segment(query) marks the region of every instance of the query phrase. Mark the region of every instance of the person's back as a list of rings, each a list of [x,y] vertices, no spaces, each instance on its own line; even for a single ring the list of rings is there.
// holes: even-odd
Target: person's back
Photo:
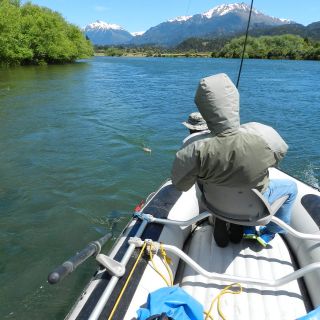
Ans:
[[[224,73],[202,79],[198,88],[195,99],[197,106],[207,123],[210,133],[193,142],[177,152],[172,171],[172,179],[177,188],[184,191],[188,190],[197,180],[204,186],[204,194],[210,195],[210,184],[232,187],[254,187],[264,191],[268,183],[268,168],[276,164],[285,154],[287,146],[278,134],[270,127],[259,124],[256,128],[240,127],[239,108],[239,93],[229,78]],[[258,131],[265,128],[274,133],[274,137],[278,139],[278,150],[272,150],[270,145]]]
[[[195,101],[199,110],[206,122],[211,133],[199,136],[199,139],[185,146],[177,153],[172,169],[172,180],[177,189],[186,191],[196,182],[201,183],[204,196],[210,206],[212,190],[215,186],[256,188],[263,193],[269,187],[268,168],[276,165],[284,156],[288,147],[278,133],[271,127],[257,123],[249,123],[240,127],[239,108],[239,92],[226,74],[218,74],[201,80],[196,93]]]

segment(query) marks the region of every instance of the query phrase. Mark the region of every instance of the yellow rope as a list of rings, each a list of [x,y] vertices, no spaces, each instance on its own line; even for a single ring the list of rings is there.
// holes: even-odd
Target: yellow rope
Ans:
[[[242,287],[240,283],[232,283],[231,285],[227,286],[221,290],[219,294],[212,300],[209,310],[204,312],[206,316],[205,319],[205,320],[209,319],[213,320],[213,317],[211,316],[211,312],[215,302],[217,299],[217,307],[218,313],[223,320],[227,320],[226,319],[223,313],[222,313],[220,300],[223,295],[226,294],[238,294],[242,293]],[[229,289],[237,286],[239,288],[238,291],[235,291]]]
[[[171,262],[171,258],[167,256],[165,249],[164,250],[163,245],[164,244],[160,243],[160,251],[162,255],[163,259],[162,258],[163,263],[165,266],[168,272],[170,280],[170,285],[173,286],[173,276],[172,271],[169,265]]]
[[[130,272],[126,281],[119,295],[109,316],[108,320],[111,320],[116,310],[119,303],[126,288],[130,280],[132,275],[135,270],[138,263],[146,247],[146,243],[144,243],[141,250],[139,255],[133,267]]]
[[[217,301],[217,307],[218,313],[223,320],[227,320],[222,312],[220,300],[223,295],[228,294],[240,294],[242,291],[242,287],[240,283],[232,283],[231,285],[227,286],[221,290],[219,294],[212,300],[210,307],[208,311],[204,311],[205,316],[206,314],[205,320],[209,319],[213,320],[213,317],[211,316],[211,312],[214,305],[215,301]],[[162,260],[168,272],[170,279],[169,283],[164,275],[159,271],[155,264],[153,260],[152,247],[152,243],[149,246],[149,256],[154,269],[162,278],[168,286],[173,286],[173,277],[171,269],[169,265],[171,259],[167,255],[164,249],[162,244],[160,244],[160,251],[163,258]],[[111,320],[116,310],[125,290],[127,286],[146,247],[148,243],[144,243],[137,259],[127,278],[125,283],[119,295],[109,316],[107,320]],[[239,287],[239,291],[234,291],[230,289],[235,287]]]
[[[153,259],[152,248],[152,244],[150,244],[149,251],[149,255],[152,265],[154,269],[161,277],[165,282],[167,286],[171,286],[170,282],[166,279],[164,275],[159,271],[155,264]]]
[[[210,315],[207,311],[204,311],[204,313],[206,316],[205,320],[207,320],[209,317],[210,320],[214,320],[212,316],[211,317],[211,313]]]

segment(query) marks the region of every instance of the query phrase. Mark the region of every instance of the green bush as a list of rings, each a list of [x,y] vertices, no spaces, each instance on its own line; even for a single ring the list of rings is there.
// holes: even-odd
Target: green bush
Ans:
[[[85,37],[79,28],[66,22],[60,14],[49,9],[28,3],[20,5],[19,1],[0,0],[0,62],[7,65],[20,64],[30,64],[63,63],[72,62],[80,58],[84,58],[93,55],[93,48],[91,44]]]

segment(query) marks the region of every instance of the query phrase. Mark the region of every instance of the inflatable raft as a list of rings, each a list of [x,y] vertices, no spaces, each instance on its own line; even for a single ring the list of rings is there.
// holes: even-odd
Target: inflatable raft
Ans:
[[[281,178],[294,179],[298,186],[299,194],[294,205],[290,227],[286,226],[287,234],[277,235],[267,248],[263,248],[258,242],[244,239],[238,244],[231,243],[225,248],[218,247],[213,237],[213,228],[214,220],[211,213],[206,211],[201,199],[201,194],[196,185],[186,192],[177,191],[169,180],[154,193],[150,195],[143,206],[134,216],[107,255],[102,251],[95,255],[100,267],[82,293],[65,319],[78,319],[137,319],[137,311],[141,308],[146,307],[149,295],[163,288],[172,286],[180,288],[203,307],[203,319],[279,319],[283,320],[302,319],[320,319],[320,241],[320,191],[292,177],[277,169],[272,168],[269,173],[271,178]],[[58,282],[57,273],[52,273],[49,277],[49,282]],[[240,294],[222,294],[231,283],[234,286],[227,291]]]

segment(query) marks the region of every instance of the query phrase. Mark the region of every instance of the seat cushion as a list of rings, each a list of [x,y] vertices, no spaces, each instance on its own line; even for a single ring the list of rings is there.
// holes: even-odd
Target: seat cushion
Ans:
[[[270,248],[263,248],[254,240],[243,240],[238,244],[230,244],[225,248],[217,247],[213,237],[213,229],[211,225],[205,225],[197,228],[193,235],[188,251],[188,255],[205,269],[209,271],[247,277],[273,280],[280,278],[294,271],[294,267],[287,246],[278,234],[273,241]],[[273,288],[241,284],[244,292],[236,295],[228,294],[221,297],[221,308],[227,319],[247,320],[252,319],[270,319],[293,320],[307,313],[304,301],[297,280],[280,287]],[[186,265],[181,280],[181,285],[186,291],[203,304],[205,310],[209,309],[212,300],[229,283],[206,278],[198,274]],[[216,303],[211,313],[214,319],[219,319]]]

